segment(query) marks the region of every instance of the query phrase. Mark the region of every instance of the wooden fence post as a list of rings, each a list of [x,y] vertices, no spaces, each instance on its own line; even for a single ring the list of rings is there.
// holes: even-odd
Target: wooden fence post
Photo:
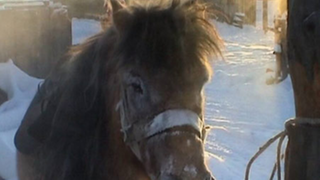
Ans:
[[[244,12],[246,15],[247,23],[250,24],[254,25],[254,26],[256,25],[256,21],[257,7],[257,0],[250,0],[249,2],[249,6],[247,3],[248,3],[246,0],[243,0],[242,3],[244,8]]]
[[[320,180],[320,0],[288,0],[288,56],[290,71],[294,93],[297,121],[288,125],[287,130],[289,139],[286,152],[285,171],[285,180]]]
[[[268,31],[268,0],[263,0],[263,29],[265,32]]]

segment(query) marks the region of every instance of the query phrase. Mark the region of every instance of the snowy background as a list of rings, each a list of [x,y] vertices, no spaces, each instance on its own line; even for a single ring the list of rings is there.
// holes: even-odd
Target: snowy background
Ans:
[[[261,20],[261,14],[258,13],[258,22],[256,27],[246,26],[242,29],[213,21],[225,42],[225,48],[224,52],[225,60],[218,60],[213,63],[214,75],[211,82],[206,87],[206,123],[212,127],[207,139],[206,146],[209,167],[218,180],[240,180],[244,179],[245,168],[249,160],[264,142],[277,133],[283,130],[283,123],[289,118],[294,116],[294,104],[290,78],[278,85],[266,85],[266,81],[272,74],[266,74],[266,68],[274,66],[273,43],[273,33],[269,32],[265,34],[262,29]],[[8,93],[9,100],[0,106],[0,176],[8,180],[16,180],[15,157],[15,148],[13,144],[13,137],[22,118],[37,89],[38,84],[41,80],[29,76],[15,66],[11,60],[6,63],[0,63],[0,88]],[[268,180],[276,157],[276,148],[272,145],[257,161],[252,167],[251,180]],[[100,23],[90,20],[73,19],[73,44],[78,44],[88,37],[100,31]],[[270,15],[269,19],[272,23],[276,3],[271,2]],[[262,8],[261,1],[258,1],[258,10]]]
[[[256,27],[246,26],[242,30],[219,23],[214,23],[225,42],[225,50],[224,55],[227,60],[215,62],[213,66],[215,72],[212,81],[207,85],[206,90],[207,99],[206,108],[206,123],[212,126],[212,129],[208,136],[207,141],[206,148],[209,158],[209,167],[218,180],[240,180],[244,179],[246,165],[251,158],[267,140],[284,129],[284,123],[287,119],[295,116],[294,107],[293,92],[290,79],[289,78],[277,85],[266,85],[266,80],[274,74],[267,74],[266,69],[275,65],[275,58],[273,54],[274,35],[271,31],[265,34],[262,28],[262,13],[257,13],[258,22]],[[273,145],[253,164],[250,178],[253,180],[265,180],[269,179],[276,157],[276,146]],[[273,17],[276,12],[276,2],[269,2],[269,26],[272,26]],[[258,1],[257,7],[259,12],[261,12],[262,6],[262,1]]]
[[[267,67],[272,67],[274,63],[273,46],[273,33],[268,33],[265,35],[261,29],[250,27],[246,27],[242,30],[216,23],[218,29],[226,44],[225,55],[226,61],[217,61],[213,66],[215,72],[212,81],[207,85],[206,90],[207,103],[206,104],[206,123],[213,127],[207,139],[206,149],[208,152],[210,168],[218,180],[239,180],[244,179],[245,168],[249,160],[259,148],[270,138],[274,135],[283,130],[285,120],[294,116],[294,109],[293,92],[289,78],[280,84],[274,85],[266,85],[266,79],[272,75],[266,73]],[[273,146],[256,161],[252,168],[251,179],[256,180],[265,180],[269,179],[276,156],[276,148]]]

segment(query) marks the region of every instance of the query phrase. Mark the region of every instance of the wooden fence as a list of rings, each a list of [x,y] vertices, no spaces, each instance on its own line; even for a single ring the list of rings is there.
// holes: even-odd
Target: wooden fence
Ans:
[[[71,22],[65,14],[53,16],[53,12],[54,10],[47,5],[31,7],[19,7],[7,8],[0,10],[0,62],[4,62],[11,58],[15,63],[15,64],[30,75],[41,78],[46,77],[57,60],[59,60],[65,53],[72,42],[71,31]]]

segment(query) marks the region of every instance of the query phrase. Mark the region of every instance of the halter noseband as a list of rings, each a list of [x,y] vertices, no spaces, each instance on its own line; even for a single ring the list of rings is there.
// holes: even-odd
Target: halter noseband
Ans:
[[[187,125],[193,127],[199,134],[202,141],[204,138],[203,132],[204,128],[204,123],[202,119],[195,113],[189,110],[183,109],[173,109],[167,110],[159,114],[151,120],[150,119],[146,120],[137,121],[129,123],[126,118],[125,106],[122,100],[118,103],[116,110],[120,111],[121,124],[122,128],[121,131],[124,135],[124,141],[131,149],[136,156],[140,161],[142,160],[141,155],[139,149],[139,142],[144,139],[148,138],[172,128],[180,126]]]

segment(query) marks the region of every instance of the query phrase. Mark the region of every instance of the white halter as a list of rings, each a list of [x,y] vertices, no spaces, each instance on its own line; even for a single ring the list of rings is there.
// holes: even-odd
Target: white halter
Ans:
[[[193,127],[197,131],[198,131],[200,136],[204,136],[202,135],[204,124],[203,120],[195,113],[189,110],[183,109],[175,109],[167,110],[159,114],[154,118],[152,120],[148,119],[149,120],[143,120],[130,123],[126,120],[126,114],[124,108],[123,102],[121,100],[117,106],[116,110],[120,110],[121,125],[122,127],[121,131],[124,135],[124,141],[131,149],[139,160],[142,161],[141,156],[139,148],[139,142],[142,140],[164,131],[171,128],[186,125]]]

